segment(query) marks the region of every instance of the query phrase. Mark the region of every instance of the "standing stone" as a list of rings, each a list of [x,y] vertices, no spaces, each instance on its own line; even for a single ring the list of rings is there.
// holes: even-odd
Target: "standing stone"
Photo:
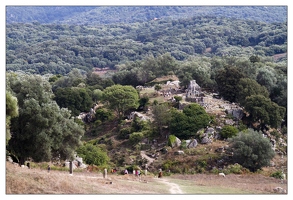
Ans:
[[[70,168],[69,172],[70,170],[70,175],[74,174],[73,173],[73,162],[71,160],[69,164],[69,170]]]
[[[107,178],[107,169],[106,168],[104,169],[103,178]]]

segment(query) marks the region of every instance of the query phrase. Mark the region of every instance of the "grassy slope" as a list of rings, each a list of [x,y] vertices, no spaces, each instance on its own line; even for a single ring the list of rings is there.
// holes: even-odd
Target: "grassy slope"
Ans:
[[[33,169],[20,168],[20,167],[7,162],[6,165],[6,194],[170,194],[170,190],[169,186],[150,175],[148,176],[142,176],[142,181],[140,181],[132,175],[126,176],[109,174],[107,179],[103,178],[102,174],[98,173],[74,172],[72,176],[67,172],[53,171],[49,173],[45,170],[35,168]],[[281,184],[279,180],[271,177],[267,177],[260,175],[227,175],[226,178],[220,177],[216,175],[197,174],[195,175],[175,175],[168,177],[162,177],[168,181],[168,182],[177,184],[184,194],[269,194],[273,192],[273,188],[280,187],[287,189],[287,182]]]

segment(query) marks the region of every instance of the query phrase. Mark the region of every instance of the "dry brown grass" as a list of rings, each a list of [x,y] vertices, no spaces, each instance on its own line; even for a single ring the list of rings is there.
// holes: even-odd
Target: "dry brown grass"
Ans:
[[[96,173],[88,173],[84,172],[82,173],[74,172],[72,176],[68,172],[54,171],[52,170],[49,174],[46,170],[36,169],[32,169],[22,168],[16,165],[12,165],[11,163],[6,163],[6,194],[157,194],[163,192],[168,193],[168,188],[163,189],[165,184],[153,182],[151,177],[145,177],[140,181],[138,179],[131,176],[113,175],[108,175],[108,179],[104,179],[102,174]]]
[[[287,190],[287,182],[282,183],[281,185],[280,180],[270,177],[266,177],[258,174],[244,175],[240,175],[228,174],[225,178],[214,175],[201,174],[191,175],[173,175],[169,177],[162,177],[166,181],[161,181],[157,178],[150,176],[142,176],[141,181],[137,178],[130,174],[125,176],[108,174],[108,178],[104,179],[101,173],[74,172],[72,176],[68,172],[52,171],[49,174],[46,170],[21,168],[10,163],[6,163],[6,194],[143,194],[171,194],[170,189],[170,184],[177,186],[185,194],[223,194],[227,193],[234,194],[269,194],[273,193],[273,189],[277,187],[281,187]],[[166,182],[171,184],[163,183]]]

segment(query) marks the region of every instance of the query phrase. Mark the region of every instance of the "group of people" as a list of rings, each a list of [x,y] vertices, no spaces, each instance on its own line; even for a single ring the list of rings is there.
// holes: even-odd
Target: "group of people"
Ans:
[[[137,176],[138,177],[142,176],[141,175],[141,171],[139,170],[133,170],[133,175]],[[159,169],[158,178],[162,178],[163,174],[162,169]],[[129,173],[127,169],[124,170],[124,175],[127,175]],[[147,170],[145,170],[145,175],[147,175]]]
[[[140,170],[133,170],[133,173],[134,175],[139,177],[141,174]],[[124,175],[128,174],[128,170],[126,168],[124,171]]]

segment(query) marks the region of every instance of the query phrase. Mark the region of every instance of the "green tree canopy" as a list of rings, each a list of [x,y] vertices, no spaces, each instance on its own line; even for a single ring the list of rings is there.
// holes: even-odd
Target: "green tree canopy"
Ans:
[[[82,112],[88,112],[90,109],[93,103],[92,99],[89,93],[85,88],[73,87],[69,87],[61,88],[61,87],[56,90],[54,99],[58,104],[59,106],[63,108],[67,108],[72,111],[73,116],[77,116]]]
[[[244,78],[244,75],[235,67],[227,66],[222,69],[219,70],[216,74],[215,80],[217,84],[218,90],[220,95],[224,97],[224,99],[225,99],[231,102],[235,102],[236,100],[237,92],[238,94],[237,87],[238,83],[241,78]]]
[[[198,104],[193,103],[184,107],[183,112],[179,111],[175,109],[171,109],[171,113],[170,130],[171,134],[184,139],[188,139],[191,137],[196,137],[196,133],[199,129],[204,128],[208,125],[211,119],[209,115],[206,112],[203,107]]]
[[[56,102],[52,100],[53,92],[52,94],[50,83],[44,80],[41,76],[35,75],[16,76],[17,80],[10,83],[11,90],[15,93],[19,103],[19,116],[12,119],[11,124],[11,129],[12,135],[7,148],[11,152],[19,158],[20,164],[24,163],[26,159],[30,158],[37,162],[45,161],[49,161],[54,158],[67,159],[73,158],[75,149],[80,145],[80,140],[84,132],[83,127],[74,122],[68,109],[60,109]]]
[[[103,91],[102,91],[99,89],[95,89],[94,91],[93,89],[92,97],[93,101],[97,103],[98,102],[102,100],[103,95]]]
[[[194,79],[201,87],[205,88],[210,87],[211,81],[210,76],[211,78],[211,64],[205,60],[203,59],[192,58],[192,59],[190,62],[189,60],[184,62],[177,72],[176,72],[182,83],[182,86],[188,85],[185,87],[188,87],[189,81]]]
[[[92,165],[102,166],[107,164],[109,160],[109,158],[106,152],[105,152],[100,148],[99,147],[89,143],[88,143],[79,147],[76,152],[78,156],[82,157],[85,162],[86,163]]]
[[[237,90],[238,92],[236,96],[237,102],[239,102],[242,106],[245,102],[246,97],[248,97],[252,95],[262,95],[265,97],[269,97],[269,93],[265,87],[260,85],[256,81],[249,78],[241,78],[237,86]]]
[[[85,78],[86,76],[82,74],[82,70],[81,70],[74,68],[68,73],[68,75],[67,76],[63,76],[56,80],[53,84],[52,88],[54,92],[60,87],[62,88],[69,87],[75,87],[79,85],[80,83],[84,83],[86,82]]]
[[[17,98],[14,96],[8,91],[6,91],[6,145],[11,138],[10,129],[11,118],[17,117],[19,113],[18,112],[18,105]]]
[[[229,138],[233,137],[234,136],[238,133],[238,129],[236,127],[229,125],[225,125],[222,129],[220,133],[221,136],[226,139]]]
[[[166,104],[156,104],[158,105],[154,105],[152,108],[153,117],[154,121],[152,122],[155,128],[155,129],[159,130],[159,133],[162,134],[163,126],[168,126],[171,118],[169,111],[168,105]]]
[[[250,119],[252,123],[256,122],[260,123],[260,128],[262,128],[266,125],[270,125],[271,127],[278,128],[281,124],[285,114],[286,108],[280,106],[273,102],[268,98],[263,96],[264,95],[254,95],[247,97],[244,105],[244,109],[249,113],[249,119]]]
[[[261,167],[269,166],[271,160],[274,157],[275,153],[270,142],[268,138],[263,137],[261,133],[254,131],[251,129],[247,129],[247,130],[240,132],[237,136],[230,139],[230,149],[233,153],[233,157],[232,158],[234,163],[237,163],[250,170],[254,172],[257,170],[263,168]]]
[[[103,95],[103,100],[109,108],[115,111],[119,119],[124,116],[126,111],[130,109],[136,109],[139,105],[139,96],[137,91],[134,87],[130,86],[124,86],[117,84],[119,85],[114,85],[106,88],[103,92],[104,96]]]
[[[160,84],[156,84],[154,87],[154,88],[157,92],[162,89],[161,85]]]

